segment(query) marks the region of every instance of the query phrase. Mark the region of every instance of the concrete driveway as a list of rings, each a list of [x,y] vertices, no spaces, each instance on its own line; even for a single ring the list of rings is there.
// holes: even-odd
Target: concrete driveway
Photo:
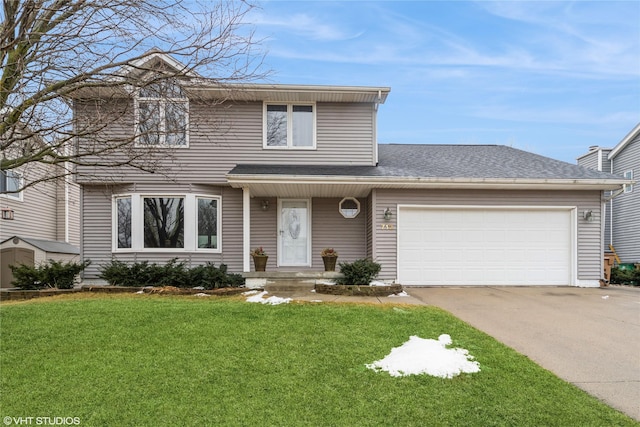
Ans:
[[[640,421],[640,288],[612,287],[605,288],[541,287],[481,287],[405,288],[409,294],[427,304],[442,308],[530,358],[543,367],[632,417]]]

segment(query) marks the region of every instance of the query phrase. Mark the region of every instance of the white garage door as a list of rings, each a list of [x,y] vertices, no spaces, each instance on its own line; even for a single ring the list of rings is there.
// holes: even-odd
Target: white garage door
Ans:
[[[572,215],[569,209],[504,209],[400,207],[398,218],[398,281],[404,285],[570,285],[572,266]]]

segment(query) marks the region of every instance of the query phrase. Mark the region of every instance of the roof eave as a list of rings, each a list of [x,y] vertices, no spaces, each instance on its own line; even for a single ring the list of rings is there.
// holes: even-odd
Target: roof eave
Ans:
[[[314,184],[318,185],[353,184],[366,185],[372,188],[405,188],[428,189],[497,189],[532,190],[615,190],[621,188],[625,184],[632,184],[632,180],[608,179],[533,179],[511,178],[457,178],[373,177],[356,177],[317,175],[312,177],[300,175],[227,175],[227,179],[231,186],[237,188],[253,184],[294,184],[307,185]]]

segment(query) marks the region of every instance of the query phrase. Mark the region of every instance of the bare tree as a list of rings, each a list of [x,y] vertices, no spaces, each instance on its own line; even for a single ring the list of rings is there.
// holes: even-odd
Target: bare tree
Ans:
[[[126,166],[154,173],[160,156],[166,157],[168,151],[153,149],[158,141],[154,135],[160,135],[165,145],[180,144],[185,124],[175,112],[182,108],[184,94],[174,93],[175,83],[185,80],[219,84],[246,82],[261,78],[262,56],[252,30],[244,21],[253,5],[243,1],[221,0],[118,0],[4,0],[3,18],[0,30],[0,63],[2,67],[0,78],[0,168],[6,178],[11,170],[24,172],[31,165],[46,165],[48,172],[22,181],[20,189],[10,188],[15,192],[34,184],[74,173],[77,166],[106,167]],[[104,131],[109,124],[131,115],[131,102],[104,102],[131,98],[133,93],[141,95],[137,131],[119,134]],[[73,102],[99,105],[93,118],[73,121]],[[174,57],[176,64],[158,69],[158,56]],[[150,137],[140,143],[140,133]],[[157,117],[160,113],[164,119],[160,127]],[[160,103],[159,99],[168,97],[171,101]]]

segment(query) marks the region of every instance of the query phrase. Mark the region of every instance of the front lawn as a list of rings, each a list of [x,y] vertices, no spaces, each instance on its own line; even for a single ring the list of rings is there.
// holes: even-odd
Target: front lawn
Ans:
[[[634,421],[546,371],[524,357],[441,310],[430,307],[347,305],[320,303],[268,305],[246,303],[242,298],[210,298],[141,295],[99,296],[79,295],[0,305],[0,417],[78,417],[81,426],[235,425],[252,426],[290,425],[329,426],[523,425],[566,426],[637,425]],[[436,339],[444,333],[452,336],[453,346],[467,349],[480,364],[481,372],[445,379],[421,375],[398,377],[368,369],[364,366],[380,359],[414,335]]]

